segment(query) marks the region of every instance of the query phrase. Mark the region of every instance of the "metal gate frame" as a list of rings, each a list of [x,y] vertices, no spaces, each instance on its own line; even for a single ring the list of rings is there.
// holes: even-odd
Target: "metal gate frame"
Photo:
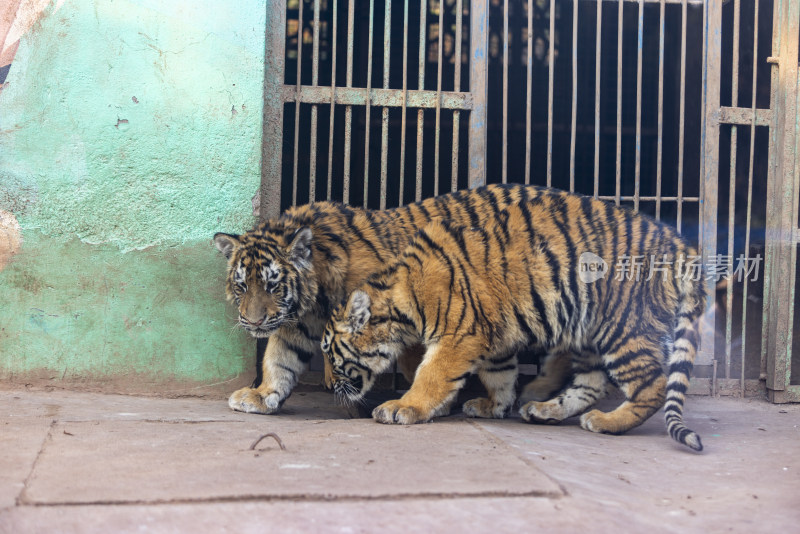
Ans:
[[[681,202],[700,201],[699,243],[703,265],[718,255],[718,231],[725,222],[718,220],[720,167],[720,126],[731,128],[731,151],[727,253],[733,255],[737,129],[751,129],[745,251],[749,252],[753,178],[753,152],[756,127],[769,127],[769,161],[761,374],[772,402],[800,401],[800,386],[791,386],[791,349],[795,291],[796,252],[800,237],[798,225],[798,195],[800,187],[796,161],[798,150],[798,31],[800,24],[800,0],[774,0],[773,47],[770,109],[756,108],[757,54],[754,50],[752,102],[749,107],[738,106],[739,0],[734,0],[732,105],[721,106],[722,46],[722,17],[723,0],[703,1],[703,46],[700,198],[676,197],[680,211]],[[406,131],[406,108],[416,109],[419,118],[425,109],[436,109],[435,191],[438,195],[440,109],[454,109],[454,132],[458,132],[460,110],[469,113],[468,154],[468,187],[486,184],[488,67],[489,63],[489,0],[457,0],[460,19],[462,1],[470,1],[470,56],[469,91],[460,91],[460,61],[456,61],[455,91],[442,91],[441,30],[436,91],[407,88],[407,38],[403,39],[403,89],[389,89],[388,59],[390,51],[390,31],[384,31],[384,68],[382,88],[371,87],[374,12],[370,1],[367,87],[352,87],[353,49],[352,35],[354,2],[348,2],[347,82],[344,87],[318,85],[320,0],[313,0],[312,85],[301,84],[302,23],[299,28],[297,78],[296,85],[285,85],[286,0],[270,0],[267,7],[261,181],[261,218],[274,218],[280,214],[284,112],[285,104],[295,103],[293,205],[297,202],[297,153],[300,104],[311,105],[311,151],[316,157],[318,105],[331,105],[330,140],[333,138],[333,107],[345,105],[345,167],[344,202],[349,202],[349,164],[352,106],[365,106],[368,130],[370,107],[381,107],[382,115],[380,208],[386,205],[388,109],[402,109],[402,132]],[[708,299],[696,365],[714,365],[708,393],[717,394],[722,390],[745,396],[745,327],[747,299],[743,298],[741,377],[731,377],[732,283],[727,286],[725,355],[715,353],[715,280],[707,279]],[[696,0],[616,0],[621,28],[623,2],[639,2],[638,98],[641,98],[641,72],[642,12],[645,2],[661,4],[661,63],[663,59],[664,3],[682,3],[685,41],[686,5]],[[632,199],[638,209],[640,104],[637,100],[637,145],[636,194],[630,199],[620,197],[620,115],[617,119],[617,189],[615,197],[599,197],[617,202]],[[507,128],[508,1],[504,2],[504,142]],[[572,152],[570,189],[573,190],[576,75],[573,69]],[[366,206],[369,168],[369,129],[365,146],[364,202]],[[421,199],[421,152],[418,147],[416,175],[416,201]],[[309,189],[311,200],[322,196],[315,193],[316,160],[312,157]],[[458,138],[455,134],[452,188],[456,189]],[[598,0],[597,68],[599,73],[600,14],[605,0]],[[332,140],[328,148],[328,199],[331,194]],[[528,32],[528,106],[530,102],[531,36]],[[332,0],[334,44],[337,36],[337,0]],[[390,29],[391,0],[386,0],[384,24]],[[457,21],[456,57],[460,57],[461,20]],[[409,0],[404,0],[404,27],[407,37]],[[425,7],[420,14],[420,39],[424,39]],[[549,93],[552,108],[552,46],[551,42]],[[755,4],[755,41],[758,34],[758,0]],[[417,146],[421,146],[423,132],[418,119]],[[424,56],[420,53],[420,78],[424,79]],[[502,176],[506,182],[506,155],[504,149]],[[331,56],[334,73],[337,58],[335,45]],[[548,184],[550,180],[550,148],[548,144]],[[299,1],[299,18],[302,22],[303,0]],[[595,159],[595,197],[597,193],[597,163]],[[406,140],[404,135],[401,147],[401,163]],[[655,201],[670,200],[658,193]],[[551,124],[548,129],[548,143],[552,142]],[[573,41],[573,68],[577,50]],[[572,24],[577,28],[577,7]],[[399,185],[402,197],[403,167]],[[553,32],[553,0],[550,21]],[[530,162],[526,159],[526,178]],[[596,106],[599,111],[599,86]],[[747,278],[743,293],[747,296]]]

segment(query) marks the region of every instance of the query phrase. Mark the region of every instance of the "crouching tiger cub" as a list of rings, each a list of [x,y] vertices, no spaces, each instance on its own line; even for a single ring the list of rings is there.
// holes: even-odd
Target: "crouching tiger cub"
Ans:
[[[524,419],[535,422],[555,422],[586,411],[605,393],[607,380],[621,389],[626,401],[608,414],[595,409],[581,415],[581,426],[589,431],[618,434],[639,425],[666,404],[666,422],[671,437],[695,450],[702,450],[700,438],[683,424],[682,408],[697,344],[696,323],[703,309],[704,294],[701,282],[686,276],[680,264],[695,251],[671,228],[654,220],[588,197],[565,194],[544,196],[508,209],[483,227],[466,227],[435,221],[420,231],[396,264],[366,280],[334,313],[323,336],[321,348],[332,364],[337,394],[358,401],[398,354],[409,344],[421,343],[427,348],[410,389],[402,398],[384,403],[372,412],[378,422],[411,424],[444,414],[469,375],[475,372],[488,391],[488,398],[469,399],[462,408],[467,416],[501,417],[514,405],[517,370],[516,350],[534,346],[572,361],[572,376],[559,396],[546,402],[529,402],[520,409]],[[610,272],[594,281],[581,275],[582,252],[613,267],[623,257],[646,258],[642,276],[619,279]],[[662,358],[666,358],[667,375],[662,368]]]
[[[235,391],[229,398],[229,406],[234,410],[266,414],[276,413],[289,395],[314,354],[318,353],[323,328],[331,313],[331,305],[339,302],[368,276],[382,269],[402,252],[419,229],[432,220],[443,217],[457,224],[481,226],[508,206],[529,201],[551,190],[525,185],[492,185],[449,194],[406,206],[383,211],[373,211],[349,207],[335,202],[319,202],[290,209],[279,218],[266,221],[242,235],[216,234],[213,241],[228,260],[226,291],[228,298],[236,302],[239,314],[239,325],[256,338],[268,338],[261,365],[262,383]],[[410,369],[411,377],[418,361],[412,359],[400,368]],[[330,385],[329,367],[326,363],[326,385]]]

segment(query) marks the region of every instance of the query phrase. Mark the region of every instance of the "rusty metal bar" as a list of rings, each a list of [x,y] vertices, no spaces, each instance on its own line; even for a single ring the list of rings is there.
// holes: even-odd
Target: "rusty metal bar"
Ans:
[[[261,220],[276,218],[280,215],[284,103],[278,96],[285,78],[286,18],[286,9],[267,10],[266,21],[265,50],[265,68],[263,84],[264,100],[262,115],[262,131],[260,181],[260,208],[259,213]]]
[[[599,170],[600,148],[600,118],[601,71],[602,27],[602,1],[596,1],[596,46],[595,69],[595,131],[594,162],[594,196],[596,199],[599,195]]]
[[[548,122],[547,145],[547,185],[549,188],[552,184],[552,153],[553,119],[553,96],[554,74],[554,61],[555,11],[555,0],[550,0],[549,27],[549,46],[548,65],[549,69],[548,78]]]
[[[749,126],[755,121],[756,126],[769,126],[772,121],[772,109],[756,109],[736,107],[728,107],[724,106],[720,108],[719,119],[721,123],[739,125]]]
[[[660,198],[664,202],[670,201],[697,202],[701,201],[699,197],[673,196],[640,196],[638,197],[640,201],[656,201]],[[601,195],[596,198],[603,200],[616,201],[617,197],[622,201],[634,201],[637,197],[630,195],[616,197],[616,195]]]
[[[685,136],[685,91],[686,69],[686,51],[687,29],[687,0],[682,0],[681,8],[682,10],[681,20],[680,87],[679,110],[679,131],[678,154],[677,194],[678,198],[677,205],[676,224],[678,232],[681,233],[682,229],[682,212],[683,204],[682,200],[683,190],[683,173],[685,146],[684,144]]]
[[[374,0],[369,0],[368,48],[366,92],[367,98],[365,106],[365,122],[364,175],[363,206],[368,208],[369,170],[369,159],[370,131],[371,92],[372,76],[373,42],[374,34]]]
[[[531,151],[532,107],[533,60],[533,7],[532,2],[527,2],[527,74],[526,97],[526,137],[524,183],[530,184]],[[598,1],[598,6],[602,3]]]
[[[333,0],[333,4],[332,15],[333,19],[332,34],[332,43],[331,92],[329,126],[328,161],[328,169],[326,198],[329,202],[332,198],[332,184],[333,162],[334,117],[336,89],[337,34],[338,8],[337,4],[339,0]]]
[[[773,49],[771,61],[773,65],[775,97],[772,101],[774,118],[770,133],[770,164],[767,219],[768,236],[767,241],[768,259],[767,274],[770,278],[770,292],[765,295],[765,302],[771,302],[767,318],[766,383],[769,399],[773,402],[787,402],[800,388],[791,385],[791,367],[796,266],[797,247],[794,240],[798,224],[797,213],[798,181],[796,161],[798,138],[798,42],[800,38],[800,1],[776,1],[774,17],[780,30],[773,34]]]
[[[705,5],[705,49],[703,83],[704,114],[701,140],[702,144],[701,201],[701,221],[700,234],[702,241],[700,248],[704,264],[717,253],[717,204],[718,200],[719,132],[718,110],[720,105],[720,69],[721,45],[722,7],[720,2],[710,2]],[[706,310],[701,327],[701,340],[697,360],[698,365],[706,365],[715,360],[715,281],[709,278],[706,282],[707,295]]]
[[[408,89],[407,85],[408,75],[408,6],[409,0],[404,0],[403,36],[402,89],[401,124],[400,149],[399,184],[399,195],[398,206],[404,205],[405,167],[406,130],[407,120],[407,103]]]
[[[502,96],[503,100],[502,105],[502,162],[501,175],[502,183],[507,183],[507,168],[508,122],[508,65],[509,33],[508,29],[509,21],[509,7],[508,0],[504,0],[503,5],[503,83]]]
[[[381,136],[381,164],[380,187],[380,209],[385,209],[386,205],[386,194],[388,174],[388,141],[389,107],[382,107],[381,123],[382,127]],[[385,0],[384,21],[384,38],[383,42],[384,46],[383,67],[383,89],[389,89],[390,61],[391,35],[391,0]]]
[[[641,117],[642,83],[643,30],[644,8],[643,0],[639,0],[638,21],[637,46],[637,86],[636,109],[635,169],[634,182],[635,191],[634,210],[638,212],[639,208],[640,182],[641,156]]]
[[[773,258],[774,242],[765,239],[765,269],[762,312],[762,339],[760,359],[760,379],[767,381],[767,352],[770,344],[770,323],[772,312],[769,298],[772,294],[772,279],[771,272],[774,262]],[[778,159],[775,154],[776,146],[778,142],[778,133],[777,128],[778,118],[773,112],[773,120],[770,125],[768,147],[769,157],[766,202],[766,224],[776,224],[771,220],[774,216],[776,199],[778,187],[776,177]],[[777,112],[783,105],[778,105],[779,91],[779,63],[776,58],[771,57],[766,60],[771,63],[770,101],[771,109]],[[781,33],[783,26],[779,20],[781,7],[780,1],[773,6],[772,49],[773,53],[780,53]]]
[[[455,37],[454,60],[454,91],[459,93],[461,85],[461,65],[462,43],[463,5],[462,0],[456,0],[456,26]],[[460,111],[454,109],[453,114],[453,145],[451,166],[452,170],[451,181],[451,191],[456,191],[458,188],[458,163],[459,153]]]
[[[665,1],[661,0],[659,14],[659,57],[658,104],[658,127],[657,150],[656,177],[656,194],[660,197],[662,193],[662,168],[663,146],[663,89],[664,67],[665,21]],[[660,221],[661,209],[661,200],[656,200],[655,218]]]
[[[427,19],[427,0],[420,0],[420,34],[418,68],[418,91],[423,91],[425,88],[425,63]],[[415,201],[420,202],[422,194],[423,143],[424,133],[424,109],[418,109],[417,114],[417,134],[416,157],[416,180]]]
[[[349,200],[350,176],[351,154],[352,130],[352,104],[347,104],[345,110],[345,129],[344,146],[343,193],[343,203],[348,204]],[[355,0],[348,0],[348,18],[347,51],[346,88],[352,88],[354,35],[355,31],[354,24],[354,6]],[[335,100],[338,96],[334,90],[332,97]]]
[[[363,88],[341,87],[336,89],[334,102],[338,105],[363,106],[369,101],[371,105],[382,107],[402,107],[404,94],[402,89]],[[301,89],[299,100],[296,96],[298,92],[294,86],[283,86],[282,91],[283,102],[294,102],[326,104],[331,102],[332,88],[323,86],[313,87],[304,85]],[[471,110],[474,105],[473,95],[465,92],[450,92],[442,91],[441,96],[441,109],[450,109]],[[437,91],[409,91],[406,96],[406,106],[411,107],[430,109],[435,109]]]
[[[485,167],[486,155],[487,97],[488,57],[488,15],[489,11],[488,0],[471,0],[470,17],[470,48],[471,52],[470,71],[470,88],[474,101],[473,107],[469,121],[469,187],[473,188],[486,183],[486,171]]]
[[[309,163],[310,164],[309,177],[309,202],[314,202],[316,199],[316,175],[317,155],[318,113],[318,105],[312,105],[311,114],[311,131]],[[313,7],[312,54],[312,86],[318,86],[319,56],[319,16],[320,0],[314,0]]]
[[[756,131],[756,123],[757,119],[756,108],[757,83],[758,77],[757,69],[758,65],[758,40],[759,18],[759,4],[757,0],[754,4],[753,64],[753,71],[751,101],[752,120],[750,128],[750,139],[748,183],[746,214],[745,243],[744,255],[748,258],[750,254],[750,241],[752,206],[754,163],[754,150]],[[746,333],[748,292],[748,277],[745,276],[743,282],[741,344],[741,363],[740,384],[741,396],[745,396]]]
[[[443,0],[439,0],[438,40],[437,77],[437,87],[435,121],[434,178],[434,196],[438,196],[439,190],[440,135],[441,125],[441,106],[443,58],[443,37],[444,33],[443,22],[444,9]]]
[[[299,138],[300,107],[300,102],[295,100],[295,118],[294,141],[293,164],[293,177],[292,200],[292,205],[297,205],[298,166]],[[296,84],[298,95],[301,85],[302,46],[303,38],[303,1],[300,0],[298,10],[298,29],[297,58],[297,74]]]
[[[578,73],[577,65],[578,59],[577,49],[578,41],[578,0],[573,0],[573,18],[572,35],[573,39],[572,48],[572,103],[571,126],[570,153],[570,192],[575,192],[575,160],[576,138],[577,111]]]
[[[618,0],[618,25],[617,30],[618,34],[617,47],[617,105],[616,109],[617,115],[616,129],[617,127],[616,146],[616,181],[615,188],[616,196],[615,201],[618,207],[620,203],[621,187],[621,153],[622,109],[622,69],[623,19],[623,0]]]
[[[738,138],[738,127],[734,124],[731,129],[728,212],[728,255],[734,257],[735,207],[736,177]],[[738,107],[739,61],[740,15],[740,0],[734,0],[733,5],[734,14],[733,31],[732,83],[732,107]],[[729,281],[726,292],[726,304],[725,308],[726,314],[725,337],[725,377],[730,379],[732,332],[733,282]]]

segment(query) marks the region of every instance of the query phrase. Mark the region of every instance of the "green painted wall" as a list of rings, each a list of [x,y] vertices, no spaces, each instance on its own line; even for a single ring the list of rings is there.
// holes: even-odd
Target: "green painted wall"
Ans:
[[[134,377],[137,384],[215,383],[234,380],[252,367],[254,344],[233,327],[234,310],[224,302],[222,287],[224,260],[209,243],[214,231],[241,231],[253,225],[250,199],[258,187],[266,0],[181,0],[171,1],[67,0],[56,13],[51,9],[23,38],[0,98],[0,209],[14,214],[22,229],[22,249],[0,273],[0,378],[24,380],[28,376],[94,381]]]

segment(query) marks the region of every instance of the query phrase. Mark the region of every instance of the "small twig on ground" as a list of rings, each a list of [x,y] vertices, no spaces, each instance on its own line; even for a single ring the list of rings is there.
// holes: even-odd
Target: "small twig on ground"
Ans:
[[[271,432],[263,435],[253,442],[249,449],[250,450],[255,450],[255,448],[258,444],[260,442],[267,437],[271,437],[275,439],[279,446],[281,450],[286,450],[286,449],[282,441],[277,434]]]

